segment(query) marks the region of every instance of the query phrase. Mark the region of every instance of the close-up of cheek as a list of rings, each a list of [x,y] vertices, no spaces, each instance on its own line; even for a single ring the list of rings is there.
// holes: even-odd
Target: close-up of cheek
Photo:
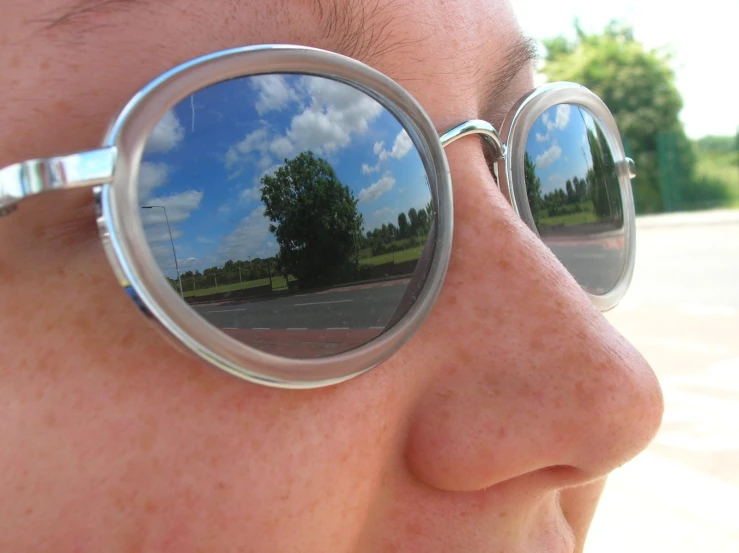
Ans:
[[[38,255],[25,254],[25,235],[34,225],[24,225],[15,236],[19,251],[3,242],[3,259],[13,258],[45,268],[34,275],[27,265],[15,269],[26,277],[21,285],[4,272],[6,286],[13,286],[14,298],[4,298],[4,308],[25,316],[2,319],[2,350],[6,360],[0,398],[3,414],[0,430],[4,445],[0,452],[0,496],[16,498],[0,505],[0,550],[56,551],[118,550],[187,551],[208,543],[212,550],[228,550],[235,546],[278,551],[347,550],[365,515],[374,489],[378,489],[398,417],[392,388],[359,380],[344,387],[312,392],[270,390],[240,381],[187,354],[178,351],[140,314],[112,277],[99,244],[86,236],[85,224],[75,230],[74,246],[57,242],[56,252],[40,248]],[[26,213],[42,215],[53,225],[54,201],[42,207],[29,200]],[[287,520],[294,533],[282,532]],[[311,531],[316,525],[324,529],[319,535]]]

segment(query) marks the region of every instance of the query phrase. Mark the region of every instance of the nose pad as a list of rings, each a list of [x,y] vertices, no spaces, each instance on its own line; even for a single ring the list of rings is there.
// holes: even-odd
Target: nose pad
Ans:
[[[455,191],[455,233],[452,257],[444,289],[423,331],[425,350],[412,349],[415,363],[423,363],[426,371],[426,390],[413,415],[404,453],[410,472],[429,486],[450,491],[480,490],[527,475],[552,474],[554,485],[572,485],[602,476],[628,460],[649,443],[661,421],[662,399],[655,377],[647,363],[604,319],[570,275],[534,233],[521,221],[495,185],[476,140],[467,139],[447,150]]]

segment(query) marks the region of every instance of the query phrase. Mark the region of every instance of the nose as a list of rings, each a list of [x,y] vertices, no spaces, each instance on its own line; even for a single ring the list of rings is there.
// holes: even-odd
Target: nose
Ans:
[[[654,374],[640,354],[612,328],[540,239],[523,224],[497,188],[475,137],[464,138],[447,149],[454,184],[455,230],[452,258],[442,294],[419,339],[413,341],[408,352],[424,365],[425,391],[413,413],[405,450],[407,464],[414,476],[435,488],[452,491],[480,490],[524,475],[543,471],[560,475],[561,485],[572,485],[602,476],[627,461],[647,445],[661,423],[662,396]],[[433,344],[422,351],[415,344]]]

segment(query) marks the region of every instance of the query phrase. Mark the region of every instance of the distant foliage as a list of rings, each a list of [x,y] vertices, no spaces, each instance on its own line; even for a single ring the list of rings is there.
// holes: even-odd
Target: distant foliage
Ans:
[[[586,34],[576,24],[577,38],[572,42],[561,36],[543,42],[548,50],[543,72],[550,81],[569,81],[582,84],[601,97],[613,114],[628,150],[637,163],[637,177],[633,182],[637,212],[662,211],[663,207],[658,154],[658,134],[675,135],[682,179],[686,183],[694,182],[695,156],[678,115],[684,105],[675,81],[675,75],[671,68],[669,55],[656,50],[649,50],[636,40],[630,27],[613,21],[602,34]]]
[[[411,248],[424,245],[432,227],[433,217],[433,209],[431,201],[422,209],[418,210],[411,208],[407,214],[402,212],[397,216],[398,226],[391,223],[384,224],[380,227],[366,233],[363,242],[362,257],[374,256],[402,251]]]

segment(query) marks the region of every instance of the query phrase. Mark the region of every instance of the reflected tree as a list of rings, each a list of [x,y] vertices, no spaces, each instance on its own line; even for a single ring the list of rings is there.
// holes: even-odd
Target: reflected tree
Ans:
[[[538,226],[540,221],[542,199],[541,180],[536,173],[536,166],[528,152],[525,152],[524,161],[524,174],[525,178],[528,202],[536,225]]]
[[[289,160],[273,174],[262,177],[261,197],[265,207],[265,214],[272,222],[269,229],[275,236],[280,249],[278,257],[281,272],[295,276],[304,287],[331,283],[351,274],[358,266],[359,249],[362,241],[362,217],[357,208],[357,201],[348,187],[341,183],[328,161],[307,151]]]
[[[404,212],[398,215],[398,230],[399,238],[406,238],[410,237],[410,229],[407,217]]]
[[[433,213],[433,204],[430,202],[422,209],[410,208],[408,213],[402,212],[397,216],[398,227],[391,223],[383,224],[379,227],[367,232],[363,240],[362,251],[364,257],[373,256],[397,252],[424,245],[430,233],[434,218]]]

